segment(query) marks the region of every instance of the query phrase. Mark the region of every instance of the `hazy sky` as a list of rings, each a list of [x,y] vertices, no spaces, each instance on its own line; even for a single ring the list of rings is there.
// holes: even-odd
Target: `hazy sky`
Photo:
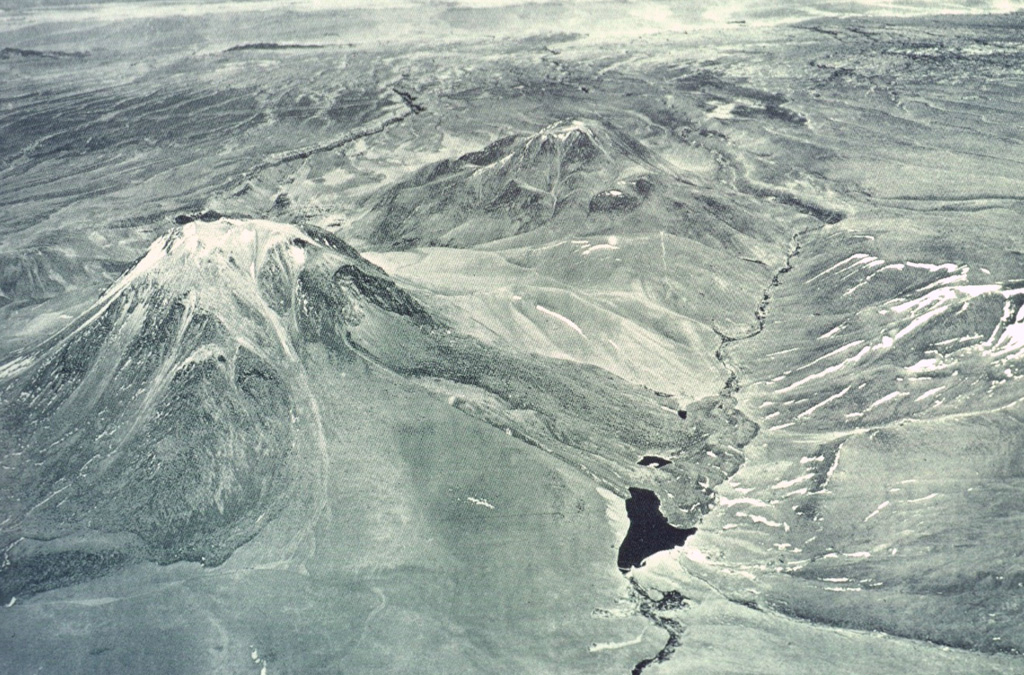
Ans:
[[[1024,9],[1024,0],[525,0],[222,0],[188,2],[180,0],[96,0],[88,3],[75,0],[0,0],[0,30],[55,22],[117,21],[127,19],[154,19],[172,17],[224,16],[236,12],[251,13],[287,10],[302,12],[364,8],[375,25],[386,26],[388,40],[411,34],[449,35],[484,34],[518,35],[551,32],[572,32],[593,35],[631,35],[696,30],[742,21],[759,26],[825,17],[877,15],[908,16],[939,13],[1009,12]],[[362,37],[381,38],[371,31]]]
[[[620,5],[626,13],[634,16],[650,14],[651,18],[676,16],[690,18],[698,15],[709,21],[738,19],[771,15],[796,16],[856,14],[914,14],[948,12],[1009,12],[1024,8],[1024,0],[688,0],[684,1],[654,0],[220,0],[188,2],[177,0],[0,0],[0,10],[13,13],[43,11],[48,12],[65,11],[112,15],[123,14],[158,16],[177,14],[201,14],[243,10],[255,10],[288,8],[311,11],[344,8],[368,8],[407,7],[421,5],[433,6],[494,8],[519,5],[544,4],[582,5],[587,4]]]

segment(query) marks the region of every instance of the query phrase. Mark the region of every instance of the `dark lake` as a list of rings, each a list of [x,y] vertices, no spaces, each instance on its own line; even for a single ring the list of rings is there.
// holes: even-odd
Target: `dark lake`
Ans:
[[[618,557],[618,566],[622,572],[641,565],[644,560],[655,553],[682,545],[688,537],[696,532],[696,528],[684,529],[671,526],[660,510],[660,501],[653,491],[637,488],[629,488],[630,497],[626,502],[626,509],[630,524],[627,534],[620,546]]]

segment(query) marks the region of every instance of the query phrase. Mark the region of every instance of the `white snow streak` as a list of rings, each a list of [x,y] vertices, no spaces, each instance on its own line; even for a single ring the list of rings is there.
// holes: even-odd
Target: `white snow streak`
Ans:
[[[467,501],[475,505],[481,506],[492,510],[496,507],[485,499],[478,498],[474,497],[466,497]]]
[[[816,411],[834,401],[842,397],[849,392],[852,387],[848,385],[845,389],[825,399],[808,409],[798,415],[797,418],[803,418],[811,415]]]
[[[542,313],[557,319],[585,338],[586,336],[580,327],[575,323],[566,317],[543,306],[538,304],[535,308]]]
[[[597,652],[609,650],[620,649],[626,647],[640,644],[642,641],[644,636],[642,633],[641,635],[632,640],[619,642],[593,643],[589,648],[589,652]]]

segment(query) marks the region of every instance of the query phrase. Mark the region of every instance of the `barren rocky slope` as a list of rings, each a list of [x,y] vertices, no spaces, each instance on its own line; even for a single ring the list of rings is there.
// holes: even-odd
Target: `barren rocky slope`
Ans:
[[[0,12],[0,562],[0,670],[7,672],[345,672],[812,673],[841,662],[846,673],[1021,671],[1020,475],[1021,221],[1020,14],[927,15],[927,7],[901,2],[888,17],[869,5],[671,7],[664,2],[296,9],[224,3],[193,9],[145,3],[19,5]]]

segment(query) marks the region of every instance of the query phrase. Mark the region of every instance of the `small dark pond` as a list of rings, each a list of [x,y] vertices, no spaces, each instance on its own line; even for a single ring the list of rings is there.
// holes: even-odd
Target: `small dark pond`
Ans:
[[[653,491],[637,488],[629,488],[630,497],[626,502],[626,509],[630,524],[626,536],[620,545],[618,557],[618,567],[623,571],[640,566],[644,560],[655,553],[682,545],[688,537],[696,532],[696,528],[684,529],[671,526],[660,510],[660,501]]]

